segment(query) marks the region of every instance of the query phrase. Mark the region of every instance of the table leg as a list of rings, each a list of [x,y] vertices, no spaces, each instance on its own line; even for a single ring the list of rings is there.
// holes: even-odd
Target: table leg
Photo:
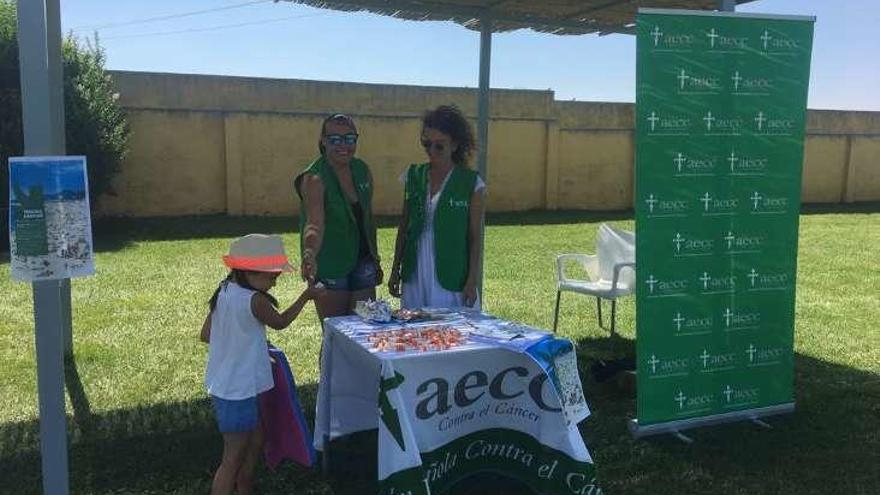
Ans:
[[[333,331],[325,332],[324,349],[326,353],[321,364],[322,368],[327,370],[324,376],[323,393],[321,399],[324,405],[323,423],[323,447],[321,464],[324,478],[330,478],[330,428],[332,423],[331,416],[333,411],[331,403],[332,371],[333,341]]]

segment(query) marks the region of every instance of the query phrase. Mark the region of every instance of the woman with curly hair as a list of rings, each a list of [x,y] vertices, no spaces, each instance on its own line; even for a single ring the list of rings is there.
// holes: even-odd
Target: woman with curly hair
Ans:
[[[471,127],[458,108],[444,105],[425,113],[422,121],[421,144],[429,158],[427,163],[410,165],[400,179],[405,185],[405,195],[395,248],[394,259],[388,285],[391,295],[402,298],[401,307],[409,309],[428,307],[481,307],[478,290],[481,256],[481,237],[484,182],[468,165],[475,143]]]

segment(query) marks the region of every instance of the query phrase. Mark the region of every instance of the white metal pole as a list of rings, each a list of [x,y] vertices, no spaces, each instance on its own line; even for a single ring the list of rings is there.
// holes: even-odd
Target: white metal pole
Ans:
[[[61,84],[60,45],[50,49],[49,44],[60,42],[60,25],[49,27],[50,22],[58,23],[59,0],[18,0],[17,7],[23,134],[26,155],[63,155],[63,114],[58,115],[62,90],[57,86]],[[64,318],[62,310],[62,281],[34,281],[33,290],[38,393],[39,403],[43,490],[46,495],[65,495],[69,494],[67,435],[65,415],[63,368],[63,336]],[[52,30],[58,33],[58,37],[53,40]]]
[[[63,83],[62,42],[59,1],[55,0],[46,3],[48,65],[50,101],[49,105],[51,146],[54,154],[66,155],[66,140]],[[71,280],[66,278],[60,281],[60,297],[62,324],[63,349],[66,356],[72,356],[73,350],[72,326],[71,289]]]
[[[488,178],[487,161],[489,131],[490,83],[491,46],[492,36],[492,18],[484,15],[480,20],[481,27],[480,40],[480,54],[478,106],[478,147],[477,156],[479,174],[488,185]],[[483,281],[485,252],[485,213],[487,205],[484,201],[484,212],[481,221],[480,250],[480,263],[478,277],[478,290],[482,303],[486,301],[483,289]]]
[[[492,38],[492,19],[484,16],[481,21],[479,83],[478,108],[478,170],[484,181],[488,183],[487,170],[488,137],[489,115],[491,42]]]

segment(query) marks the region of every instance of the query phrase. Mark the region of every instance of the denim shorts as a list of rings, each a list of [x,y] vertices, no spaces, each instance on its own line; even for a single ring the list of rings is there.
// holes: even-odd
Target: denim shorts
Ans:
[[[324,278],[318,279],[327,290],[348,291],[353,291],[375,287],[378,283],[377,262],[370,255],[363,258],[358,262],[353,270],[345,277],[328,279]]]
[[[212,401],[218,428],[221,433],[237,433],[255,431],[259,418],[257,396],[239,400],[227,400],[211,395]]]

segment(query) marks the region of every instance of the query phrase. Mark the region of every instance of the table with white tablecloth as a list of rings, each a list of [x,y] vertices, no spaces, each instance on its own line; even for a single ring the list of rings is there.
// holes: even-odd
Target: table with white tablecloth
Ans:
[[[590,415],[577,372],[576,357],[572,344],[545,331],[476,312],[436,310],[429,321],[374,323],[357,316],[325,319],[314,446],[319,450],[329,449],[334,439],[365,431],[378,430],[377,453],[379,494],[427,494],[444,492],[461,479],[486,470],[522,481],[538,493],[599,494],[593,461],[576,425]],[[384,346],[376,343],[377,336],[400,333],[419,335],[439,329],[463,336],[457,342],[423,346]]]

